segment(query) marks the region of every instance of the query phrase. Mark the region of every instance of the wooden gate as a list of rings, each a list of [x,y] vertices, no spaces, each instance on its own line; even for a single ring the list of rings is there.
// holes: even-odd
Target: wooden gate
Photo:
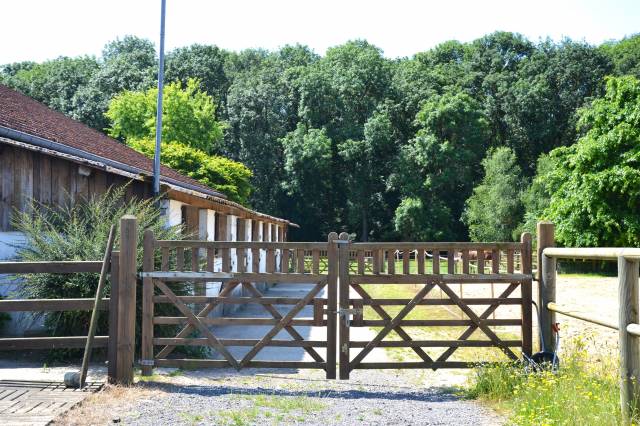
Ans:
[[[326,378],[336,378],[336,317],[326,313],[337,311],[337,245],[330,242],[338,236],[333,232],[326,243],[264,242],[215,242],[191,240],[156,240],[152,232],[148,230],[144,235],[142,342],[141,364],[144,375],[149,375],[153,366],[186,367],[281,368],[316,368],[326,370]],[[255,360],[256,355],[267,346],[303,348],[314,361]],[[264,325],[272,327],[261,339],[226,339],[216,335],[216,326],[231,326]],[[245,318],[214,316],[210,315],[216,308],[225,305],[257,304],[264,308],[265,318]],[[302,298],[264,296],[261,289],[277,283],[298,284],[313,284],[311,290]],[[169,357],[177,346],[209,346],[219,353],[223,359],[187,359]],[[293,326],[326,327],[326,338],[321,340],[306,340]],[[174,337],[158,337],[154,335],[155,328],[167,325],[184,325]],[[172,304],[180,316],[155,316],[154,309],[157,304]],[[171,285],[177,282],[190,283],[196,295],[177,295]],[[249,351],[239,358],[232,355],[229,347],[250,347]],[[221,283],[220,291],[214,296],[206,295],[207,284]],[[299,318],[298,314],[308,305],[313,306],[313,317]],[[290,340],[274,338],[283,330],[290,336]]]
[[[156,240],[150,230],[144,236],[142,341],[141,363],[144,376],[151,374],[152,367],[315,368],[326,370],[326,378],[335,378],[338,351],[340,378],[346,380],[353,369],[418,368],[466,368],[491,359],[484,359],[479,355],[470,360],[451,360],[459,348],[497,348],[510,359],[521,359],[516,347],[528,356],[532,353],[531,236],[525,233],[519,243],[351,243],[347,234],[331,234],[326,243],[201,241],[193,240]],[[314,361],[256,360],[256,355],[267,346],[302,348]],[[419,357],[419,361],[368,362],[367,358],[375,348],[408,348]],[[236,338],[230,339],[217,335],[216,326],[233,326],[257,325],[270,327],[261,339]],[[210,315],[222,305],[248,305],[262,305],[267,316],[246,318]],[[262,294],[265,286],[282,283],[313,285],[304,297],[269,297]],[[218,352],[222,359],[190,359],[171,357],[177,346],[209,346]],[[460,318],[406,318],[422,306],[454,308],[459,310]],[[375,286],[417,285],[409,297],[395,298],[375,296]],[[410,328],[432,329],[437,328],[459,333],[450,339],[412,338]],[[325,327],[326,339],[306,340],[294,326]],[[369,327],[377,331],[375,337],[366,341],[350,339],[350,331],[355,327]],[[170,287],[177,282],[190,283],[196,295],[179,295]],[[169,338],[155,335],[157,327],[182,325],[181,330]],[[157,304],[168,304],[175,307],[175,316],[159,316],[154,313]],[[217,295],[206,295],[206,283],[222,283]],[[519,311],[496,317],[496,312],[500,306],[515,306]],[[496,327],[516,328],[517,337],[503,335]],[[233,357],[230,347],[250,347],[242,356]],[[297,315],[307,306],[312,306],[313,316],[301,318]],[[479,296],[475,290],[482,287],[490,288],[490,294]],[[275,337],[284,330],[292,339],[286,340]],[[443,352],[433,355],[433,348],[441,348]]]
[[[520,347],[523,353],[530,356],[532,351],[531,256],[531,236],[527,232],[518,243],[349,243],[346,234],[341,234],[339,242],[339,362],[341,379],[347,379],[353,369],[444,368],[465,368],[487,360],[475,355],[473,360],[451,361],[451,356],[461,347],[496,347],[510,359],[521,359],[512,347]],[[375,348],[410,348],[420,361],[364,362]],[[461,318],[432,318],[406,319],[419,306],[452,306],[459,309]],[[401,285],[419,285],[412,298],[391,298],[375,297],[370,294],[375,286]],[[411,336],[408,327],[433,328],[455,332],[454,327],[464,327],[463,331],[451,339],[418,340]],[[350,330],[354,327],[377,327],[375,337],[367,341],[355,341],[350,338]],[[495,313],[498,308],[507,305],[520,305],[516,318],[496,318]],[[498,327],[517,327],[519,339],[500,338],[494,329]],[[464,297],[464,288],[477,288],[481,285],[490,289],[490,295],[479,297],[474,290],[472,297]],[[441,348],[442,352],[429,354],[424,348]],[[393,306],[400,309],[393,316],[387,312]],[[482,339],[470,339],[477,331],[482,334]],[[500,294],[494,295],[495,285],[500,286]],[[395,340],[383,340],[393,332]],[[359,348],[358,352],[351,356],[351,348]],[[377,319],[365,318],[371,314],[377,315]],[[440,298],[433,296],[436,290],[440,291]],[[474,310],[471,306],[481,306],[482,310]],[[513,295],[519,289],[519,298]]]

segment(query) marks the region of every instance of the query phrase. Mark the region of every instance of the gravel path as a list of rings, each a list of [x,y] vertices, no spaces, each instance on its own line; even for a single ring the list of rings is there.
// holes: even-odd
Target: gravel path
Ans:
[[[295,373],[245,371],[242,375],[232,371],[190,371],[181,376],[157,377],[141,386],[150,395],[126,407],[118,406],[119,411],[111,411],[113,417],[125,424],[142,425],[196,424],[239,425],[271,424],[340,425],[499,425],[504,423],[504,418],[472,401],[462,400],[453,389],[428,386],[432,372],[401,372],[357,371],[349,382],[324,380],[322,372],[310,371]]]

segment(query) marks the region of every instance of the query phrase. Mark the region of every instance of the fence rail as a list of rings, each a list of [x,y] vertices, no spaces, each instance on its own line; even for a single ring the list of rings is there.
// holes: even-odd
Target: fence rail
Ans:
[[[554,224],[542,221],[538,226],[538,262],[541,267],[539,274],[539,297],[541,337],[541,348],[555,351],[552,328],[556,321],[556,313],[618,331],[619,335],[620,386],[620,402],[623,424],[631,424],[633,414],[640,412],[640,338],[640,291],[639,286],[640,248],[562,248],[554,247]],[[618,265],[619,301],[619,315],[617,324],[598,318],[593,315],[575,311],[556,303],[556,277],[557,261],[565,259],[617,261]]]

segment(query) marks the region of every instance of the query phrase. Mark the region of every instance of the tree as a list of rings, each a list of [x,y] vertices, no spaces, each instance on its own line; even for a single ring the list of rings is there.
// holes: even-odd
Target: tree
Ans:
[[[576,42],[566,39],[559,43],[548,41],[541,42],[534,53],[521,65],[516,74],[517,80],[505,93],[506,99],[504,120],[508,130],[506,144],[516,152],[520,165],[527,175],[531,176],[535,168],[536,160],[540,155],[560,146],[570,145],[576,141],[576,110],[604,92],[604,76],[610,72],[611,66],[607,57],[596,48],[583,42]]]
[[[264,58],[256,65],[237,73],[227,95],[227,119],[229,124],[223,150],[225,154],[247,165],[254,173],[252,182],[259,190],[252,195],[252,204],[258,209],[271,212],[276,215],[286,215],[291,202],[280,183],[284,180],[284,154],[280,139],[296,129],[298,121],[298,96],[295,82],[301,71],[307,64],[316,60],[317,56],[304,46],[287,46]]]
[[[301,238],[311,240],[324,237],[338,226],[335,211],[335,192],[334,181],[335,177],[332,173],[332,143],[325,130],[315,129],[309,129],[300,123],[295,131],[289,133],[282,141],[284,152],[286,177],[282,184],[295,203],[291,212],[293,220],[301,226]]]
[[[469,228],[469,236],[474,241],[511,241],[522,216],[522,209],[521,194],[523,183],[521,172],[515,153],[509,147],[501,147],[490,151],[482,163],[484,170],[484,176],[480,184],[473,189],[473,193],[467,200],[462,219]]]
[[[635,34],[621,40],[605,43],[600,47],[608,57],[612,59],[615,76],[630,75],[640,79],[640,34]]]
[[[108,123],[104,114],[107,110],[111,99],[117,94],[125,90],[134,91],[145,90],[156,85],[157,73],[157,62],[154,44],[150,41],[133,36],[126,36],[122,39],[118,39],[107,44],[103,50],[102,57],[102,65],[86,85],[79,88],[73,99],[73,117],[96,129],[101,131],[107,127]]]
[[[219,144],[223,135],[223,125],[215,119],[215,106],[211,97],[199,89],[199,83],[191,78],[183,89],[181,82],[175,82],[166,86],[163,93],[163,115],[162,132],[163,140],[181,143],[210,154],[218,151]],[[158,90],[155,88],[144,91],[125,91],[115,97],[111,102],[105,115],[112,122],[108,132],[113,137],[129,140],[155,137],[155,127]]]
[[[384,199],[384,194],[386,190],[386,181],[391,170],[389,158],[393,158],[396,149],[391,121],[385,112],[375,112],[364,125],[364,140],[348,140],[339,145],[340,154],[345,164],[346,183],[348,198],[349,223],[356,228],[361,228],[361,241],[368,241],[371,232],[370,222],[381,217],[387,209]],[[377,228],[382,227],[379,223]]]
[[[416,119],[420,129],[408,145],[402,148],[398,163],[391,178],[391,185],[396,188],[403,198],[417,198],[421,200],[421,204],[411,203],[411,212],[417,212],[419,206],[429,211],[420,213],[423,217],[432,212],[436,218],[449,217],[444,223],[434,223],[434,228],[421,230],[421,235],[437,238],[462,239],[466,236],[464,227],[460,220],[464,205],[480,175],[476,167],[489,144],[487,123],[477,102],[464,93],[436,96],[425,103]],[[396,210],[396,216],[409,210]],[[446,229],[445,235],[438,228]]]
[[[14,64],[3,67],[2,73],[4,76],[0,81],[56,110],[68,115],[72,115],[74,111],[74,105],[73,100],[78,90],[87,85],[91,78],[99,69],[99,63],[94,57],[82,56],[75,58],[63,57],[37,64],[29,63]]]
[[[187,47],[178,48],[167,54],[165,75],[168,82],[179,81],[185,87],[190,79],[196,79],[200,84],[200,89],[213,97],[216,104],[216,112],[220,114],[222,106],[226,104],[226,98],[231,82],[225,71],[225,64],[228,59],[229,53],[217,46],[194,44]]]
[[[640,200],[640,81],[632,76],[607,79],[606,94],[602,97],[594,100],[592,104],[579,112],[579,129],[584,135],[573,146],[559,148],[551,152],[556,160],[555,169],[549,174],[558,184],[558,189],[552,194],[549,207],[544,211],[544,217],[555,222],[557,239],[563,244],[577,246],[635,246],[640,244],[640,218],[637,213]]]
[[[218,156],[212,156],[200,150],[177,142],[167,143],[163,142],[161,152],[161,163],[166,165],[226,195],[230,200],[245,205],[249,205],[249,198],[253,190],[251,183],[252,172],[243,164]],[[155,148],[155,140],[149,139],[127,141],[131,147],[153,159]]]

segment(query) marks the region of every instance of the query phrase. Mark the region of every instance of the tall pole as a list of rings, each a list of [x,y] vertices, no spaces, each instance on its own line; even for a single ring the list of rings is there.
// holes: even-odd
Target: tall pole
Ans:
[[[154,159],[154,174],[153,191],[156,196],[160,194],[160,162],[162,131],[162,108],[163,102],[164,68],[164,50],[165,26],[166,0],[161,0],[161,20],[160,35],[159,58],[158,83],[157,113],[156,118],[156,139]]]

